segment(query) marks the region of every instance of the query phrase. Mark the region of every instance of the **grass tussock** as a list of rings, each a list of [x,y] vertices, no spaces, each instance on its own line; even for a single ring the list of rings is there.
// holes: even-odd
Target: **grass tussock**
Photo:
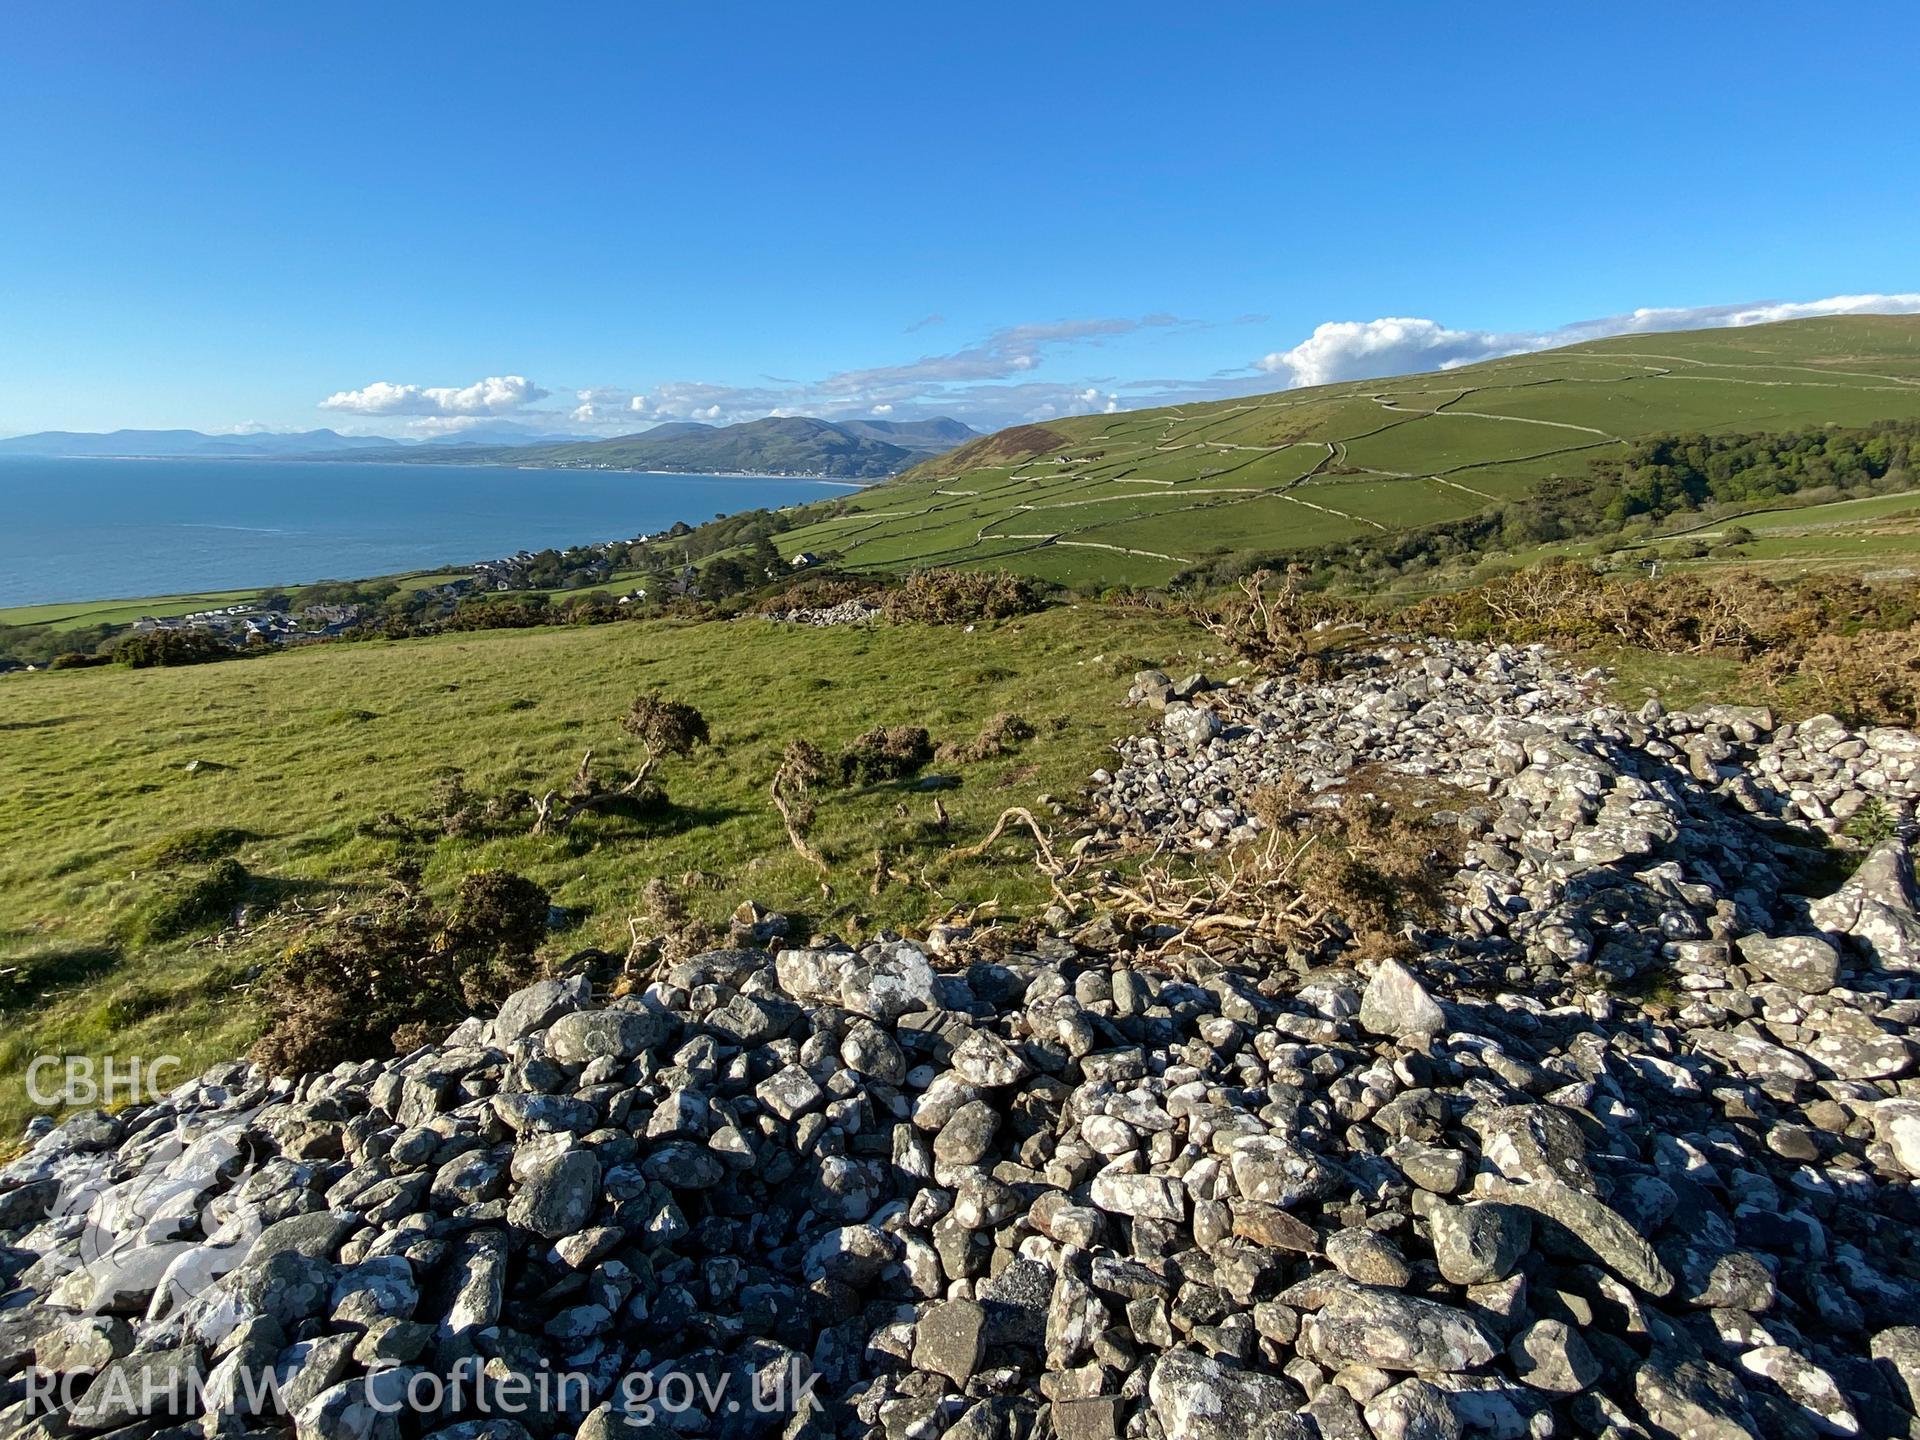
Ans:
[[[163,879],[157,891],[138,904],[121,925],[120,937],[127,945],[149,945],[174,940],[226,923],[254,886],[251,874],[237,861],[225,857],[200,870]]]
[[[230,855],[258,837],[252,832],[232,826],[209,825],[192,827],[162,837],[140,848],[133,859],[138,868],[168,868],[186,865],[206,864]]]

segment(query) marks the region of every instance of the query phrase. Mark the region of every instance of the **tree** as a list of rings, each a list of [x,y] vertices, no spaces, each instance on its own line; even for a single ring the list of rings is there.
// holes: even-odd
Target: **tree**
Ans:
[[[209,662],[231,658],[237,652],[218,636],[203,630],[162,629],[128,635],[113,648],[112,657],[116,662],[134,668],[165,667]]]
[[[755,539],[750,551],[747,564],[756,577],[763,576],[770,578],[785,571],[788,567],[769,537],[762,535]]]
[[[751,579],[745,567],[735,557],[721,556],[708,562],[702,571],[700,577],[702,588],[711,596],[717,598],[740,593],[750,587]]]
[[[601,785],[593,775],[594,750],[586,750],[564,798],[558,790],[549,790],[535,805],[534,834],[547,834],[566,828],[579,814],[640,796],[657,762],[667,756],[684,756],[710,740],[707,723],[698,710],[681,702],[642,694],[633,701],[622,727],[641,744],[645,756],[630,778],[618,785]]]
[[[697,709],[681,702],[643,695],[635,699],[623,723],[623,728],[642,743],[648,754],[638,773],[642,781],[659,758],[666,755],[685,756],[697,746],[710,743],[707,722]]]

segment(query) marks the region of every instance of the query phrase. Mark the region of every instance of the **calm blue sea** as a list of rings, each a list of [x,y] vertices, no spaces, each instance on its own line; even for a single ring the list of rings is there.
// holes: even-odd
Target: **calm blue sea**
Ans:
[[[342,462],[58,459],[0,459],[0,606],[133,597],[370,576],[493,558],[517,551],[621,538],[747,509],[803,503],[852,492],[854,486],[790,479]]]

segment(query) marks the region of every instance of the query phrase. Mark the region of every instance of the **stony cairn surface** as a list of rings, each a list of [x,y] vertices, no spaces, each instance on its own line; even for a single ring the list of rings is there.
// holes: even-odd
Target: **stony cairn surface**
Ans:
[[[764,618],[778,622],[823,628],[846,625],[862,625],[875,623],[883,613],[881,606],[853,597],[825,607],[802,607],[764,613]]]
[[[1543,652],[1433,645],[1382,652],[1340,680],[1215,689],[1144,674],[1134,693],[1166,713],[1097,780],[1105,827],[1212,845],[1253,832],[1252,790],[1289,773],[1325,799],[1393,773],[1451,781],[1465,846],[1452,919],[1407,963],[1355,953],[1304,971],[1216,954],[1175,973],[1138,964],[1098,924],[1013,945],[956,930],[851,948],[761,943],[683,960],[645,992],[598,1005],[584,980],[545,981],[417,1054],[277,1083],[232,1066],[140,1110],[73,1117],[0,1173],[4,1436],[285,1433],[336,1440],[637,1435],[644,1421],[687,1435],[994,1440],[1376,1440],[1913,1435],[1920,1384],[1920,1086],[1912,1072],[1920,932],[1906,847],[1886,839],[1833,894],[1804,895],[1810,842],[1874,801],[1895,821],[1911,813],[1920,749],[1913,735],[1722,708],[1688,715],[1619,711]],[[635,1402],[677,1372],[735,1398],[754,1376],[805,1375],[820,1406],[697,1404],[666,1414]],[[551,1406],[508,1416],[481,1402],[543,1372],[579,1377]],[[467,1371],[481,1378],[434,1411],[382,1403],[415,1380]],[[55,1414],[33,1408],[32,1373],[95,1378]],[[259,1412],[239,1379],[272,1373],[286,1414]]]

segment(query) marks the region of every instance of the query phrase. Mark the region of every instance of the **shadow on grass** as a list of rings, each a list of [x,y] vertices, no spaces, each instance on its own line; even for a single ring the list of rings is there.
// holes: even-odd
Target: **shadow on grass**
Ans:
[[[388,882],[383,878],[366,877],[319,879],[254,875],[247,902],[251,907],[271,909],[287,902],[317,896],[352,895],[371,896],[385,889]]]
[[[669,803],[654,802],[603,807],[560,833],[571,841],[593,844],[611,840],[652,840],[682,835],[750,813],[746,808],[717,806],[682,806]]]
[[[0,1014],[13,1014],[38,1004],[49,991],[61,990],[91,983],[111,972],[123,958],[119,948],[101,944],[83,944],[21,957],[0,976]]]
[[[0,732],[22,731],[52,728],[71,723],[79,717],[69,716],[52,716],[28,720],[19,720],[0,722]]]

